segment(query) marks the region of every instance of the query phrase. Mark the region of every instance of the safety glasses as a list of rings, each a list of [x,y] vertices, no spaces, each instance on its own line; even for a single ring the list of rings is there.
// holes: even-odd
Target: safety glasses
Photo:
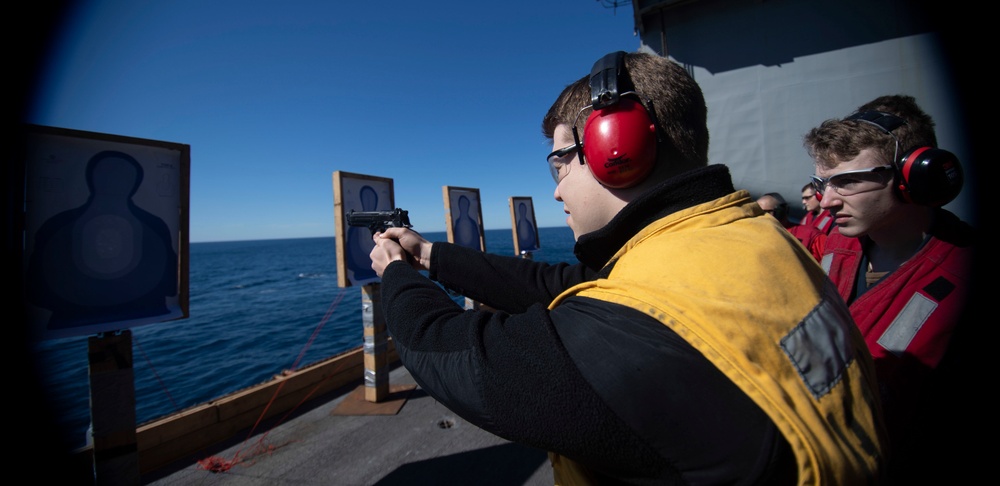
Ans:
[[[578,142],[571,145],[554,151],[547,156],[547,160],[553,180],[558,184],[565,175],[565,174],[560,175],[563,167],[567,166],[568,162],[572,159],[574,154],[580,150],[581,146]],[[566,173],[569,173],[567,168]]]
[[[846,171],[825,178],[811,175],[811,183],[816,192],[815,196],[820,200],[828,187],[833,188],[834,192],[842,196],[848,196],[881,188],[888,184],[892,177],[892,165],[885,165],[872,168]]]

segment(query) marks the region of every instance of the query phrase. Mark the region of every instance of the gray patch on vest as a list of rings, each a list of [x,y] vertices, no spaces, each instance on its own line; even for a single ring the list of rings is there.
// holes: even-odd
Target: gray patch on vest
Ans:
[[[825,273],[829,274],[832,265],[833,255],[832,253],[823,256],[821,260],[821,266]]]
[[[780,341],[784,351],[813,395],[817,399],[828,393],[839,382],[848,366],[854,357],[854,351],[849,338],[849,326],[855,325],[846,306],[833,287],[831,281],[824,284],[822,301],[791,331]]]
[[[918,293],[912,297],[877,341],[882,347],[898,356],[902,355],[911,341],[937,307],[937,303]]]

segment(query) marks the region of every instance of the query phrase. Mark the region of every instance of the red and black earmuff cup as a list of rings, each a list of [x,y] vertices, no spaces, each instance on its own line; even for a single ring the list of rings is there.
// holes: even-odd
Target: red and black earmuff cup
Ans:
[[[899,176],[896,180],[898,192],[905,201],[916,204],[940,207],[954,200],[961,191],[964,180],[963,170],[956,156],[952,153],[946,150],[927,147],[920,147],[906,153],[900,160],[897,168]]]
[[[626,73],[624,64],[625,52],[619,51],[604,56],[594,64],[590,78],[592,112],[585,121],[582,140],[582,158],[598,181],[606,187],[620,189],[635,186],[644,180],[652,171],[657,159],[657,129],[653,117],[639,100]]]
[[[622,97],[618,103],[602,109],[593,111],[588,117],[584,125],[583,150],[585,159],[595,177],[604,185],[611,188],[625,188],[638,184],[651,172],[656,161],[656,128],[645,109],[638,101]]]

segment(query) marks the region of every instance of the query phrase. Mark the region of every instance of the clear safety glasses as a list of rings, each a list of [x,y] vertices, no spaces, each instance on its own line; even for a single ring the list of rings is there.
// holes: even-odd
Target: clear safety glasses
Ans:
[[[563,167],[567,167],[570,160],[572,160],[574,154],[579,151],[581,147],[579,143],[574,144],[551,152],[547,157],[549,168],[554,181],[558,184],[566,174],[568,174],[569,168],[563,171]]]
[[[842,196],[848,196],[881,188],[888,184],[892,178],[892,165],[885,165],[867,169],[851,170],[832,175],[826,178],[811,175],[811,183],[816,192],[816,197],[820,200],[828,187],[833,188],[834,192]]]

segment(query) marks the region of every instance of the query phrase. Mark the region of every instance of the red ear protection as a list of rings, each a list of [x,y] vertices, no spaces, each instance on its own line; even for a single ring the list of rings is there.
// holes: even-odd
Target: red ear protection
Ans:
[[[943,206],[957,197],[963,186],[964,178],[961,166],[956,156],[949,151],[927,147],[920,147],[905,153],[898,163],[897,189],[902,198],[908,202],[930,206]]]
[[[656,161],[656,128],[643,106],[632,99],[622,98],[618,103],[593,112],[587,119],[584,126],[583,145],[584,158],[594,176],[604,185],[613,188],[623,188],[632,186],[642,181],[652,170]]]
[[[903,156],[892,162],[895,172],[895,188],[899,196],[906,202],[922,205],[940,207],[953,200],[961,191],[964,180],[962,168],[956,156],[950,151],[925,146],[908,150]],[[867,111],[850,115],[846,120],[855,120],[875,125],[895,139],[897,153],[899,150],[899,140],[892,132],[897,128],[906,124],[905,120],[890,114],[876,111]]]
[[[631,84],[624,71],[624,52],[620,51],[605,56],[593,65],[590,81],[592,112],[585,121],[582,141],[574,128],[575,141],[582,144],[581,163],[586,163],[597,180],[606,187],[619,189],[633,186],[641,182],[652,170],[656,162],[657,134],[655,118],[645,105],[637,101],[638,95],[631,91],[619,92]]]

